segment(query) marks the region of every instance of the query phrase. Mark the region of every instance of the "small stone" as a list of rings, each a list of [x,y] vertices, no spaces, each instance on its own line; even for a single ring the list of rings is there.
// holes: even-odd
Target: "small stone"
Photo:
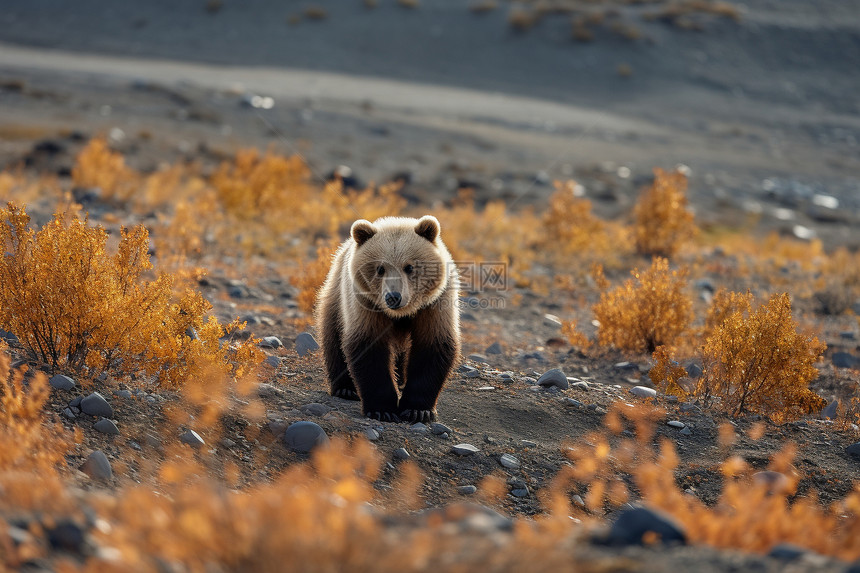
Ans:
[[[523,439],[519,442],[521,447],[526,448],[532,448],[537,447],[538,444],[536,442],[529,440]]]
[[[102,451],[96,450],[90,454],[82,466],[80,466],[80,470],[86,474],[92,479],[101,480],[108,480],[112,478],[112,472],[111,465],[107,457]]]
[[[860,458],[860,441],[847,447],[846,451],[849,455],[854,456]]]
[[[583,408],[584,404],[578,400],[571,398],[565,398],[565,404],[570,405],[579,408]]]
[[[485,349],[485,353],[489,355],[491,354],[493,355],[502,354],[503,350],[499,342],[494,342],[489,346]]]
[[[73,412],[71,408],[67,407],[62,412],[63,416],[69,419],[75,419],[76,417],[75,413]]]
[[[458,493],[462,495],[471,495],[477,493],[477,487],[473,485],[464,485],[457,488]]]
[[[780,472],[769,470],[765,470],[754,473],[752,476],[753,481],[757,484],[764,485],[772,492],[786,492],[790,487],[790,483],[788,477],[784,474]]]
[[[119,435],[120,433],[118,428],[115,423],[111,419],[103,418],[95,423],[93,427],[96,430],[102,433],[112,435]]]
[[[538,380],[536,384],[546,387],[557,387],[561,389],[567,389],[569,386],[569,382],[561,369],[556,368],[546,371]]]
[[[482,386],[475,389],[478,391],[491,391],[495,390],[495,387],[491,386]]]
[[[189,429],[184,432],[179,438],[181,442],[189,445],[195,447],[199,447],[205,445],[205,443],[201,436],[194,431]]]
[[[676,420],[672,420],[668,422],[667,421],[667,425],[671,427],[682,429],[686,426],[683,422]]]
[[[557,316],[552,314],[545,314],[543,318],[544,325],[554,328],[559,329],[562,327],[562,323],[561,319]]]
[[[501,454],[501,456],[499,459],[500,464],[504,467],[510,469],[518,469],[521,465],[519,460],[511,454]]]
[[[843,331],[839,333],[840,338],[847,340],[854,340],[856,339],[856,335],[854,331]]]
[[[676,522],[671,516],[660,511],[644,507],[635,507],[621,512],[611,527],[606,537],[597,541],[603,544],[617,546],[644,545],[643,538],[647,533],[654,533],[663,544],[677,543],[682,545],[686,545],[686,535],[681,525]]]
[[[646,386],[635,386],[630,389],[630,393],[638,397],[647,398],[652,398],[656,397],[656,390],[652,388],[644,387]]]
[[[268,336],[263,338],[259,344],[260,348],[279,348],[283,347],[283,343],[278,337],[274,336]]]
[[[511,372],[503,372],[498,376],[502,379],[508,381],[513,380],[513,373]]]
[[[472,455],[480,451],[477,447],[471,444],[466,443],[462,443],[456,445],[452,447],[451,451],[456,454],[462,456],[467,456]]]
[[[313,422],[307,421],[300,421],[292,424],[287,428],[284,434],[284,440],[286,445],[295,451],[302,453],[307,453],[318,447],[328,445],[329,439],[322,427]]]
[[[114,413],[112,408],[102,395],[97,392],[94,392],[81,400],[80,407],[83,412],[89,415],[109,418],[113,418]]]
[[[60,390],[70,390],[76,386],[74,380],[67,376],[59,374],[52,376],[52,378],[48,381],[52,388]]]
[[[773,546],[767,556],[784,561],[793,561],[800,558],[807,552],[805,549],[795,545],[787,543],[783,543]]]
[[[430,430],[432,434],[437,435],[445,434],[446,433],[450,435],[453,432],[451,428],[441,423],[435,422],[430,424]]]
[[[83,398],[82,396],[78,396],[69,402],[69,406],[73,408],[79,408]]]
[[[232,440],[228,438],[223,438],[220,442],[220,444],[224,447],[229,449],[235,447],[236,443]]]
[[[411,425],[410,428],[411,431],[421,434],[427,434],[429,430],[426,424],[418,422]]]
[[[860,364],[860,359],[847,352],[835,352],[832,357],[832,361],[833,365],[839,368],[857,368]]]
[[[280,357],[276,356],[268,356],[264,362],[269,365],[277,369],[280,365],[281,360]]]
[[[680,404],[680,411],[683,412],[690,412],[698,409],[697,405],[691,402],[685,402]]]
[[[62,519],[52,526],[46,529],[47,538],[51,548],[81,554],[85,547],[85,533],[82,527],[70,519]]]
[[[280,419],[277,419],[269,421],[268,426],[273,435],[277,437],[282,437],[288,425],[288,423],[284,420]]]
[[[379,432],[376,429],[372,428],[367,428],[365,431],[365,435],[369,441],[375,441],[379,440],[380,436]]]
[[[572,382],[569,387],[576,389],[586,391],[590,390],[589,389],[588,383],[584,381],[572,381]],[[571,381],[571,378],[568,378],[569,381]]]
[[[517,488],[512,490],[511,493],[514,496],[520,498],[524,498],[529,496],[529,491],[527,487],[523,487],[525,488]]]
[[[585,507],[585,503],[583,498],[580,495],[576,494],[572,496],[572,501],[578,505],[582,507]]]
[[[837,413],[839,406],[839,400],[833,400],[822,410],[821,417],[823,419],[836,419]]]
[[[115,396],[125,399],[129,399],[133,397],[132,392],[126,389],[120,389],[115,392]]]
[[[394,450],[393,454],[395,458],[402,460],[408,460],[411,456],[406,449],[401,447]]]
[[[701,377],[703,373],[703,370],[701,366],[695,363],[690,363],[686,368],[687,373],[690,378],[697,379]]]
[[[484,435],[484,439],[485,443],[491,444],[495,444],[496,443],[496,439],[493,437],[488,435]]]
[[[323,416],[328,413],[333,409],[326,405],[318,403],[311,403],[303,406],[299,409],[304,413],[316,416]]]
[[[628,370],[638,370],[638,365],[632,362],[628,361],[625,361],[614,364],[614,368],[623,371]]]
[[[692,435],[692,432],[690,428],[686,426],[685,427],[681,429],[679,433],[686,436]]]
[[[480,362],[484,363],[487,362],[487,358],[485,355],[481,354],[474,353],[469,355],[468,354],[468,359],[476,362]]]
[[[473,369],[464,373],[464,377],[469,378],[475,378],[480,377],[481,373],[478,369]]]
[[[319,349],[319,345],[313,336],[307,332],[302,332],[296,337],[295,346],[296,350],[301,357],[305,356],[308,353]]]

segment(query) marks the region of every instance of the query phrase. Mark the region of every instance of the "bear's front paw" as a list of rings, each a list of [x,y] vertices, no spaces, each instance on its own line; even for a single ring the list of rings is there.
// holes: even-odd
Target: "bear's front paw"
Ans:
[[[348,400],[358,401],[360,399],[358,394],[356,390],[345,388],[340,389],[336,390],[332,393],[333,396]]]
[[[423,410],[417,409],[408,409],[401,412],[399,417],[403,421],[411,423],[428,423],[433,422],[437,419],[437,415],[434,409]]]
[[[365,414],[366,417],[386,422],[401,422],[400,418],[395,413],[391,412],[370,411]]]

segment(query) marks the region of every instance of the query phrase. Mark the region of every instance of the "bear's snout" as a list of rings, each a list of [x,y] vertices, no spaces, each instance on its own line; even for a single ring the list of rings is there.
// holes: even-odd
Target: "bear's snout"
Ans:
[[[393,310],[401,307],[402,297],[400,292],[389,292],[385,294],[385,300],[386,304],[389,308]]]

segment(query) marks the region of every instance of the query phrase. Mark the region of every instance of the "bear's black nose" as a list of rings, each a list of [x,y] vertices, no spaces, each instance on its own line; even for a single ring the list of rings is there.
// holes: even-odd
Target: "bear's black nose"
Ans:
[[[390,309],[397,309],[400,305],[402,300],[401,293],[397,292],[390,292],[385,294],[385,301],[387,305]]]

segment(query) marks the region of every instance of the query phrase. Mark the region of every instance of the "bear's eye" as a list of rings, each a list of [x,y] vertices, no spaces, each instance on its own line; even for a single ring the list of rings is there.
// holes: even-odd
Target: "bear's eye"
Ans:
[[[407,264],[404,268],[404,272],[407,274],[411,274],[413,272],[414,268],[411,264]]]
[[[385,272],[385,270],[384,266],[381,265],[377,267],[377,275],[379,276],[383,276]]]

